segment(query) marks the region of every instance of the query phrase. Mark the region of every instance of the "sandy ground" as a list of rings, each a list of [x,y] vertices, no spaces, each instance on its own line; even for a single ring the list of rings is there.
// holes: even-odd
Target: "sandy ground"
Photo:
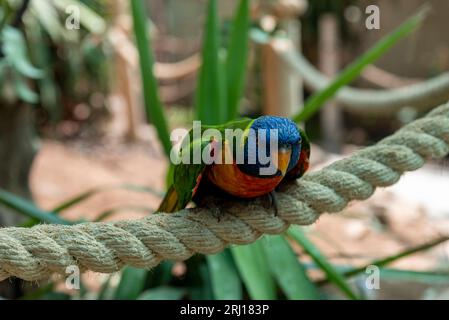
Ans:
[[[109,187],[119,186],[123,184],[129,184],[150,187],[161,194],[164,190],[164,184],[166,165],[160,151],[149,144],[142,143],[129,145],[117,144],[87,146],[78,142],[63,143],[47,140],[42,143],[42,148],[34,164],[31,179],[31,187],[35,198],[40,207],[50,210],[64,201],[93,188],[106,187],[105,191],[99,193],[69,210],[64,211],[63,216],[70,219],[81,218],[93,219],[103,212],[113,208],[134,206],[141,207],[156,208],[161,198],[149,193],[132,192],[122,188],[109,189]],[[136,210],[123,210],[110,218],[119,219],[139,217],[145,214]]]
[[[448,170],[440,166],[430,166],[415,173],[409,173],[394,187],[377,191],[368,201],[351,203],[343,213],[323,215],[316,224],[307,228],[313,241],[320,247],[333,262],[341,264],[361,265],[374,259],[384,257],[436,238],[449,230],[449,203],[446,199],[449,180]],[[122,184],[134,184],[150,187],[159,192],[163,192],[166,167],[164,159],[158,146],[150,141],[128,144],[109,142],[90,144],[80,141],[62,143],[45,139],[32,171],[31,185],[36,202],[40,207],[50,210],[62,202],[87,190],[103,186],[116,186]],[[91,220],[103,212],[113,208],[144,207],[149,209],[157,207],[160,197],[147,193],[142,193],[119,189],[109,189],[95,195],[87,200],[64,212],[63,216],[69,219],[85,218]],[[431,250],[402,259],[391,266],[411,270],[427,270],[448,265],[449,246],[443,244]],[[124,209],[109,218],[115,220],[141,217],[148,213],[132,209]],[[331,158],[317,151],[313,161],[316,169]],[[298,254],[302,252],[301,248],[296,247]],[[97,277],[90,275],[91,280]],[[420,290],[418,296],[423,294]]]

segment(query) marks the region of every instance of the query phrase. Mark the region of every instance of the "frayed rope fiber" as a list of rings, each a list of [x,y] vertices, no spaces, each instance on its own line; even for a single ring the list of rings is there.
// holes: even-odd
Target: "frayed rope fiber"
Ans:
[[[154,214],[141,219],[106,223],[86,223],[70,226],[42,224],[31,228],[20,228],[14,227],[0,229],[0,280],[13,276],[27,280],[45,279],[54,273],[64,274],[67,266],[78,265],[80,269],[106,273],[116,272],[126,265],[142,268],[152,268],[164,260],[184,260],[196,253],[209,254],[220,252],[229,244],[250,244],[264,234],[278,234],[286,230],[291,224],[306,225],[314,223],[323,212],[339,212],[352,200],[364,200],[372,195],[376,187],[385,187],[396,183],[404,172],[415,170],[424,165],[426,159],[442,158],[449,153],[449,103],[435,109],[425,117],[411,123],[375,145],[356,152],[348,158],[336,162],[318,171],[309,173],[299,180],[283,187],[278,194],[278,216],[274,215],[263,199],[228,202],[213,199],[221,212],[222,217],[218,220],[212,209],[205,208],[185,209],[173,214]]]

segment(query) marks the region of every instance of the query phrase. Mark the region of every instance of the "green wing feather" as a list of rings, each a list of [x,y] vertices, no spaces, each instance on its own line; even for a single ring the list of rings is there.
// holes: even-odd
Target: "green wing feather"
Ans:
[[[185,208],[192,199],[195,189],[199,184],[207,165],[201,161],[198,163],[193,163],[194,151],[201,152],[210,145],[211,140],[203,138],[203,133],[208,129],[216,129],[224,139],[226,129],[241,129],[243,132],[243,137],[246,137],[249,129],[254,119],[244,118],[243,119],[235,120],[222,125],[212,126],[201,126],[201,135],[198,139],[194,139],[193,134],[193,129],[189,131],[188,135],[182,143],[182,148],[178,155],[182,159],[188,159],[191,161],[184,161],[174,166],[173,184],[169,189],[160,206],[158,211],[163,212],[174,212]]]

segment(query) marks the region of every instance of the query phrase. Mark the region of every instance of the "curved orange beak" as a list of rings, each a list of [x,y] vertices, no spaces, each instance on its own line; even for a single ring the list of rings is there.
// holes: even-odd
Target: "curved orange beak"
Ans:
[[[288,167],[291,157],[291,149],[281,147],[277,155],[278,158],[277,163],[278,170],[281,172],[282,176],[286,176],[285,175],[287,171]]]

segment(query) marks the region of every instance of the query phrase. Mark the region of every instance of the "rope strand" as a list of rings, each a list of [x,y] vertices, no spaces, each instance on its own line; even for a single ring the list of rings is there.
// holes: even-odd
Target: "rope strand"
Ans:
[[[142,268],[152,268],[164,260],[184,260],[196,253],[210,254],[219,252],[231,244],[249,244],[264,234],[278,234],[286,230],[291,224],[308,225],[314,223],[323,212],[338,212],[344,209],[349,201],[366,199],[371,196],[377,187],[385,187],[396,183],[404,172],[416,170],[424,165],[426,159],[443,157],[449,153],[449,103],[435,109],[426,117],[413,122],[375,145],[356,152],[352,156],[336,162],[321,170],[309,173],[296,182],[282,186],[278,196],[279,207],[277,216],[273,216],[273,210],[265,207],[263,200],[223,202],[218,199],[209,199],[221,209],[222,217],[219,222],[210,209],[204,208],[185,209],[173,214],[160,213],[137,220],[121,221],[109,223],[85,223],[69,226],[43,224],[30,228],[0,228],[0,280],[13,276],[28,280],[44,279],[54,273],[64,274],[66,266],[77,265],[82,269],[105,273],[116,272],[126,265]]]

